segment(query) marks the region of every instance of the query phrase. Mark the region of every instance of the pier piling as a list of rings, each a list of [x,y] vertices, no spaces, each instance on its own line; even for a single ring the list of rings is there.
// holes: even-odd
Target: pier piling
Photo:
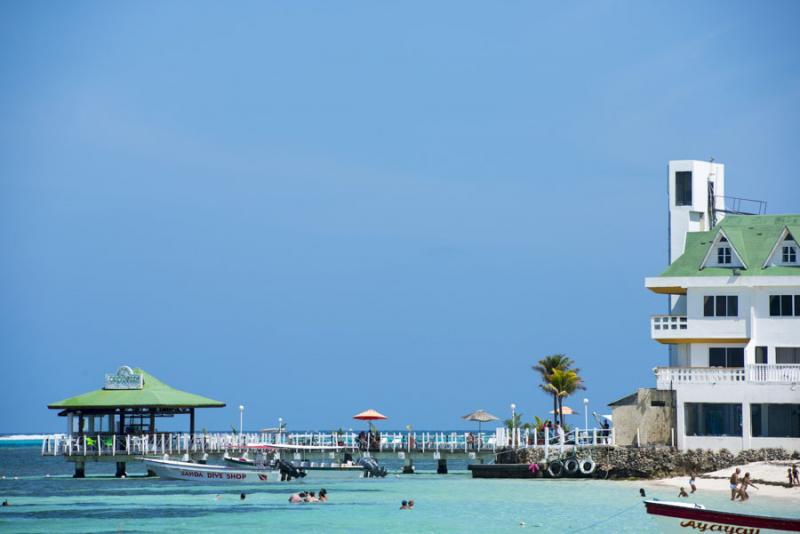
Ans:
[[[443,458],[439,458],[437,462],[438,462],[437,467],[437,474],[447,474],[448,472],[447,464],[447,460]]]
[[[116,470],[115,477],[120,478],[125,477],[127,476],[126,469],[126,462],[116,462]]]
[[[405,474],[413,474],[415,473],[415,469],[413,463],[413,459],[409,456],[405,459],[405,463],[402,469],[402,473]]]

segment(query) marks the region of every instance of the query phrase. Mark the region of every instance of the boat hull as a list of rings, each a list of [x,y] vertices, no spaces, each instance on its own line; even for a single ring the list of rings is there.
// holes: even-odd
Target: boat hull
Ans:
[[[280,482],[280,474],[274,470],[235,469],[224,466],[203,465],[184,462],[176,462],[160,460],[144,460],[145,464],[161,478],[207,483],[239,484],[250,483],[258,484]]]
[[[656,501],[645,501],[646,512],[656,518],[663,532],[681,532],[686,534],[692,532],[721,532],[729,534],[765,534],[795,532],[800,532],[800,519],[782,518],[733,513],[706,509],[697,505]]]

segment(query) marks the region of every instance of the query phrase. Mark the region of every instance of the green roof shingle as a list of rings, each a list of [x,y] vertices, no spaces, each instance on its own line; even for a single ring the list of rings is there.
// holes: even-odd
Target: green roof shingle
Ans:
[[[119,390],[112,390],[100,389],[53,403],[47,406],[51,409],[80,409],[154,407],[163,408],[189,408],[212,407],[226,407],[224,403],[198,395],[178,390],[167,385],[140,369],[134,369],[135,372],[143,375],[143,389]]]
[[[684,253],[669,266],[659,277],[712,276],[730,276],[732,268],[708,267],[701,269],[702,263],[718,232],[723,229],[731,244],[741,257],[747,268],[739,269],[739,276],[800,276],[800,267],[777,266],[763,267],[784,229],[788,228],[796,239],[800,234],[800,215],[764,215],[760,216],[728,215],[712,231],[687,233]]]

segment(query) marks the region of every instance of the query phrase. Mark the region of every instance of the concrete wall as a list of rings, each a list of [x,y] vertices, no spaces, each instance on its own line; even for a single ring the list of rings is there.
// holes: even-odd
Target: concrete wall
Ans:
[[[674,395],[672,391],[662,391],[651,388],[639,388],[636,393],[612,404],[612,410],[616,444],[625,446],[630,445],[636,445],[637,428],[639,429],[640,445],[671,445],[671,431],[675,426]],[[663,402],[665,406],[652,406],[654,402]]]

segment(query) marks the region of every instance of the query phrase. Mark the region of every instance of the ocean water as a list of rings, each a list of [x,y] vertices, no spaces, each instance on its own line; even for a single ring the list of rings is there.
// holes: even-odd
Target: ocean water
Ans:
[[[550,533],[573,532],[641,533],[659,532],[656,522],[646,515],[637,488],[646,487],[649,496],[676,501],[673,491],[633,481],[472,479],[463,464],[452,464],[448,475],[436,475],[434,463],[417,463],[420,473],[413,475],[391,475],[386,478],[315,482],[310,475],[301,482],[266,485],[223,486],[137,477],[122,479],[92,475],[113,475],[113,464],[87,464],[87,479],[71,479],[72,465],[61,458],[41,457],[37,447],[0,447],[0,500],[8,499],[13,506],[0,508],[0,532],[48,533],[53,532],[215,532],[368,533],[523,532]],[[724,493],[707,493],[694,500],[707,506],[734,511],[800,517],[800,502],[760,499],[756,491],[748,503],[731,503]],[[290,505],[287,500],[290,493],[310,489],[318,491],[323,486],[329,491],[330,503]],[[416,503],[414,511],[399,511],[400,500],[412,498]],[[128,464],[129,474],[144,474],[141,464]],[[244,502],[239,499],[239,492],[247,493]],[[386,464],[397,471],[401,464]]]

